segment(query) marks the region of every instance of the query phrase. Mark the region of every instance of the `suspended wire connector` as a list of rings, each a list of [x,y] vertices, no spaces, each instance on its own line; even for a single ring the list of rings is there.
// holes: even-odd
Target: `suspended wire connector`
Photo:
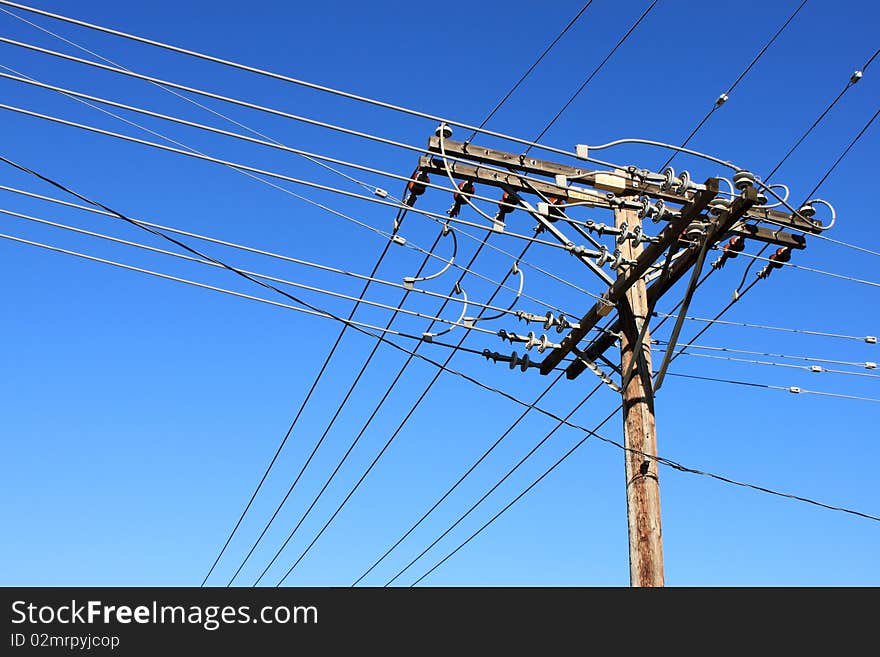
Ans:
[[[415,204],[417,198],[425,192],[430,179],[427,172],[420,169],[416,169],[410,179],[407,185],[407,190],[409,194],[405,204],[411,207]]]
[[[726,103],[729,99],[728,93],[721,93],[715,102],[715,108],[719,108]]]
[[[457,185],[458,191],[453,194],[453,204],[447,212],[447,215],[452,218],[458,217],[462,206],[465,201],[465,195],[473,195],[475,192],[475,188],[473,182],[469,181],[462,181]]]
[[[518,365],[522,372],[526,372],[530,368],[540,368],[540,362],[531,361],[528,354],[524,354],[521,358],[515,350],[510,355],[506,355],[486,349],[481,353],[487,360],[491,360],[496,363],[501,362],[507,362],[511,370],[515,369]]]
[[[780,247],[775,253],[770,256],[768,264],[757,273],[758,279],[765,279],[771,274],[773,270],[781,268],[783,263],[789,262],[791,258],[791,247]]]
[[[741,236],[735,236],[728,241],[722,248],[722,253],[720,257],[711,264],[713,269],[721,269],[729,259],[735,259],[743,250],[745,246],[745,239]]]
[[[851,76],[850,80],[850,84],[855,84],[861,80],[863,76],[863,70],[855,70]]]
[[[387,198],[389,194],[387,190],[380,188],[376,187],[373,191],[373,194],[378,197],[383,199]]]

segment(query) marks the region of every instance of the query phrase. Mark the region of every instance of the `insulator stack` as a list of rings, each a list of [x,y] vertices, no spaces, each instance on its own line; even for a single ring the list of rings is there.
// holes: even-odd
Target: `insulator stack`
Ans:
[[[506,215],[513,211],[515,206],[519,200],[515,194],[504,191],[498,205],[498,211],[494,219],[494,221],[500,224],[504,224]]]
[[[735,236],[728,241],[722,248],[722,255],[711,265],[715,269],[719,269],[723,267],[729,259],[735,259],[743,250],[745,246],[745,239],[741,236]]]
[[[769,259],[770,261],[762,270],[758,272],[758,277],[762,279],[767,278],[773,270],[781,268],[783,264],[789,262],[791,258],[791,247],[780,247]]]
[[[447,215],[453,218],[457,217],[459,214],[462,206],[466,200],[466,195],[473,195],[475,191],[474,184],[470,181],[462,181],[457,185],[458,191],[453,194],[453,204],[447,212]]]
[[[409,195],[406,201],[406,205],[413,206],[418,197],[422,195],[426,191],[427,185],[430,181],[430,179],[427,172],[417,169],[413,174],[407,185],[407,190]]]

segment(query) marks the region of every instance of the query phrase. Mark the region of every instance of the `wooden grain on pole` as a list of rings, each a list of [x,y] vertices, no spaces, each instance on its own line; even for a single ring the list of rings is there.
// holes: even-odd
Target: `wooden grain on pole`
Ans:
[[[664,586],[664,577],[658,468],[657,461],[643,455],[657,455],[656,432],[651,374],[651,358],[650,335],[647,331],[642,341],[641,354],[633,354],[633,348],[643,324],[649,320],[645,280],[640,279],[626,291],[626,301],[619,304],[621,323],[621,372],[633,372],[629,382],[622,390],[625,452],[625,466],[631,586],[644,587]],[[615,224],[621,226],[625,223],[632,229],[640,223],[637,213],[630,210],[615,210]],[[628,241],[620,247],[625,258],[636,259],[642,250],[642,245],[633,245]],[[635,368],[631,370],[633,357],[638,358]]]

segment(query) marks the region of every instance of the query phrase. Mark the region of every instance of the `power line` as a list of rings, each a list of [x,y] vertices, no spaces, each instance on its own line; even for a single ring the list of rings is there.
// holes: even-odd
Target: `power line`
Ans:
[[[799,365],[788,363],[782,363],[770,361],[766,361],[713,354],[682,352],[676,352],[687,356],[705,358],[750,364],[762,365],[804,370],[815,373],[828,373],[873,378],[880,378],[880,375],[868,373],[834,369],[816,365]]]
[[[879,108],[865,124],[825,173],[807,196],[808,199],[813,196],[824,183],[836,168],[849,152],[867,131],[880,114],[880,108]]]
[[[588,0],[577,13],[566,25],[562,30],[550,43],[533,63],[521,76],[516,82],[486,116],[480,124],[477,129],[472,132],[465,142],[470,142],[477,133],[478,130],[483,128],[495,114],[506,102],[512,95],[556,45],[592,4],[593,0]]]
[[[316,311],[228,289],[197,281],[104,258],[68,249],[55,245],[43,243],[16,236],[0,233],[0,238],[17,243],[24,244],[110,266],[196,287],[207,290],[294,311],[314,317],[335,320],[335,316],[326,312]],[[351,325],[379,332],[385,335],[393,335],[418,342],[424,342],[424,337],[395,329],[386,328],[356,320],[345,320]],[[431,345],[450,349],[486,358],[485,350],[480,350],[431,339]],[[555,369],[561,372],[570,361],[564,361],[563,365]],[[412,353],[401,347],[407,354]]]
[[[287,501],[335,423],[382,344],[377,340],[336,409],[327,425],[283,497],[278,504],[256,539],[226,585],[231,586],[266,534]],[[398,313],[394,313],[388,320],[386,327],[390,328]],[[408,295],[408,289],[403,295],[398,305],[402,307]],[[425,259],[418,271],[417,276],[419,276],[429,260]],[[444,301],[437,313],[442,312],[448,302]],[[419,342],[414,349],[418,350],[423,343]],[[388,388],[387,395],[391,390],[393,385]],[[469,264],[473,264],[475,255]]]
[[[720,95],[706,115],[700,120],[692,131],[691,131],[679,147],[685,148],[691,140],[714,113],[718,109],[725,104],[734,90],[763,56],[770,47],[788,26],[806,4],[808,0],[803,0],[793,12],[764,45],[747,66],[727,89],[725,92]],[[660,168],[661,170],[670,165],[679,152],[674,152]]]
[[[820,391],[807,390],[796,386],[785,387],[753,382],[749,382],[736,380],[670,372],[668,375],[684,378],[707,381],[730,384],[748,387],[782,391],[797,394],[806,394],[861,401],[880,403],[880,399]]]
[[[76,251],[11,235],[0,233],[0,238],[19,243],[112,266],[119,268],[144,274],[209,290],[298,312],[312,316],[330,319],[337,319],[334,315],[324,311],[317,311],[310,308],[300,307],[188,279]],[[344,320],[347,325],[411,339],[422,343],[423,337],[394,329],[384,328],[371,324],[355,320]],[[483,352],[475,350],[469,350],[463,347],[457,349],[478,355],[483,356]],[[452,347],[448,344],[435,340],[430,343],[437,346]]]
[[[841,91],[827,106],[807,129],[794,143],[781,159],[777,163],[765,178],[768,181],[782,166],[819,124],[833,108],[843,97],[860,79],[880,50],[879,48],[868,60],[862,68],[858,71],[859,75],[853,73]]]
[[[868,362],[845,361],[816,357],[796,355],[790,355],[726,347],[691,344],[689,348],[694,349],[751,355],[804,361],[840,365],[873,369],[876,363]],[[661,340],[651,340],[655,344],[668,344],[668,342]]]
[[[58,86],[45,83],[0,63],[0,68],[12,71],[15,75],[0,72],[1,78],[46,89],[71,98],[126,123],[195,152],[199,151],[169,137],[93,104],[98,103],[219,135],[298,155],[319,164],[328,162],[404,182],[410,182],[410,177],[370,166],[292,147],[271,138],[260,139],[167,114]],[[426,188],[436,189],[444,192],[460,194],[468,198],[505,206],[514,209],[520,207],[515,204],[460,190],[428,181],[421,181]],[[388,195],[384,190],[364,183],[363,186],[380,198],[384,198]],[[563,248],[563,246],[553,242],[545,243],[556,248]],[[241,173],[246,173],[232,167]]]
[[[711,319],[692,316],[686,316],[687,320],[707,323],[775,331],[849,340],[868,343],[869,344],[876,344],[877,340],[876,336],[855,336],[835,333],[810,330],[797,328],[782,327],[717,319]],[[674,315],[655,311],[654,315],[661,317],[674,317]]]
[[[258,272],[242,269],[242,271],[257,278],[336,298],[352,301],[385,310],[391,310],[412,316],[446,324],[456,327],[463,325],[458,321],[453,321],[441,317],[399,307],[395,307],[384,303],[368,299],[363,296],[354,296]],[[128,246],[204,265],[223,268],[213,262],[136,242],[84,229],[79,228],[6,209],[0,207],[0,213],[36,223],[42,224]],[[476,326],[472,326],[473,330],[496,337],[498,332]],[[462,303],[462,299],[449,296],[446,299]],[[388,254],[386,249],[382,255]]]
[[[488,497],[511,476],[548,440],[593,396],[602,386],[602,383],[596,385],[584,399],[580,400],[568,414],[557,423],[553,429],[549,432],[526,454],[474,504],[430,544],[395,574],[384,586],[389,586],[426,554],[466,518]]]
[[[312,181],[303,180],[282,174],[216,158],[117,133],[75,123],[22,109],[0,104],[0,109],[6,109],[71,125],[137,143],[230,167],[276,178],[290,182],[382,205],[415,212],[435,220],[440,219],[443,223],[450,221],[448,217],[383,199],[375,198],[351,192]],[[283,187],[277,186],[281,190],[300,199],[381,236],[389,239],[393,238],[393,234],[382,230],[323,204],[317,202]],[[513,237],[529,242],[563,248],[557,243],[505,231],[506,236]],[[523,293],[524,297],[560,312],[564,311],[536,298]],[[480,239],[458,228],[450,226],[452,230],[479,243]],[[428,252],[404,240],[396,242],[427,255]],[[515,260],[515,256],[503,249],[490,244],[492,249]],[[523,265],[534,269],[540,273],[545,273],[543,269],[526,261],[521,261]],[[462,220],[456,218],[455,222],[481,228],[486,226]],[[591,297],[590,292],[568,282],[567,285]],[[497,283],[479,273],[470,271],[474,276],[493,283]],[[430,252],[429,256],[447,265],[448,261]],[[454,262],[450,266],[460,270],[462,266]],[[517,290],[507,287],[509,291],[517,292]]]
[[[827,504],[810,498],[783,492],[762,486],[740,481],[724,476],[687,467],[674,461],[654,456],[652,458],[661,464],[682,472],[711,478],[729,484],[750,489],[767,494],[805,503],[829,510],[840,512],[875,521],[880,522],[880,517],[844,507]],[[592,436],[600,437],[594,433],[620,410],[619,406],[598,425],[584,436],[570,449],[516,497],[461,543],[448,553],[410,585],[415,586],[436,570],[480,534],[521,499],[568,458]]]
[[[505,430],[456,481],[452,486],[448,488],[420,518],[413,524],[365,571],[355,581],[352,586],[356,586],[367,576],[386,558],[444,501],[455,491],[458,487],[494,450],[522,421],[531,411],[531,408],[526,408]],[[531,405],[536,405],[546,396],[562,377],[562,371],[551,382],[533,401]]]
[[[572,96],[566,101],[562,107],[546,125],[533,141],[538,142],[556,122],[592,80],[602,69],[618,49],[629,37],[643,20],[652,10],[659,0],[653,0],[650,4],[622,37],[618,41],[608,54],[584,80]],[[527,154],[531,148],[530,144],[526,151]]]
[[[282,145],[279,141],[273,139],[251,127],[209,107],[179,92],[155,83],[151,83],[155,86],[172,95],[237,126],[241,127],[258,136],[269,140],[275,144]],[[12,12],[0,7],[0,11],[41,31],[54,37],[59,40],[100,59],[109,64],[127,70],[131,70],[72,40],[67,38]],[[384,191],[335,168],[307,154],[302,154],[303,158],[354,183],[372,193],[379,194]],[[13,70],[8,67],[2,66],[8,70]]]
[[[320,270],[400,289],[408,289],[412,292],[437,298],[460,301],[460,299],[429,290],[415,287],[409,288],[402,284],[373,276],[361,274],[323,264],[219,239],[213,237],[143,220],[136,220],[150,227],[234,249]],[[94,208],[16,188],[0,185],[0,190],[6,191],[109,217],[116,217],[113,214]],[[506,314],[516,315],[515,311],[469,299],[468,304]],[[498,282],[471,271],[474,275],[495,284]],[[425,255],[432,251],[418,247],[418,251]]]
[[[847,81],[843,88],[796,141],[777,163],[764,179],[769,180],[781,167],[822,121],[834,107],[854,85],[860,81],[863,75],[880,51],[878,48],[860,70],[856,70]],[[867,249],[825,236],[820,233],[811,236],[816,238],[824,240],[857,250],[870,253],[877,254]],[[822,179],[804,199],[810,199],[837,164],[836,162]],[[751,268],[751,263],[746,268],[738,288],[742,286]],[[770,245],[766,245],[759,251],[758,256],[762,255]],[[839,159],[843,159],[850,148],[846,149]],[[857,136],[853,143],[858,140]]]
[[[67,61],[71,61],[102,70],[148,82],[158,86],[174,89],[253,110],[320,128],[329,130],[424,155],[424,147],[417,146],[303,116],[240,99],[177,83],[171,81],[134,72],[128,69],[111,66],[65,53],[0,36],[0,43],[6,44],[44,54]],[[586,161],[613,168],[620,165],[590,158]]]
[[[775,260],[756,254],[751,254],[744,252],[738,254],[754,260],[767,262],[776,265],[780,265],[794,269],[813,273],[873,287],[880,287],[880,283],[851,276],[823,270],[794,263]]]
[[[288,182],[402,210],[415,212],[443,224],[454,223],[483,229],[484,225],[457,218],[453,218],[406,205],[401,202],[368,196],[284,174],[218,158],[195,151],[182,149],[87,125],[13,106],[0,103],[0,108],[37,118],[43,119],[91,132],[217,164],[227,167],[279,179]],[[358,226],[385,237],[390,237],[387,232],[307,198],[283,187],[277,188],[311,204],[331,212]],[[523,260],[519,263],[593,298],[598,298],[596,294],[560,277],[535,264]],[[537,243],[569,252],[569,246],[505,230],[504,235],[523,241]],[[480,242],[479,238],[455,226],[449,228],[473,241]],[[515,260],[512,253],[494,245],[488,245],[491,249]],[[453,268],[461,269],[460,265],[452,263]],[[443,259],[431,253],[431,257]],[[592,255],[593,251],[588,251],[587,255]],[[594,255],[600,256],[597,250]]]
[[[469,130],[521,144],[564,155],[571,155],[566,151],[546,146],[534,141],[530,141],[408,108],[326,86],[297,79],[289,76],[202,53],[95,24],[6,0],[0,0],[0,4],[30,12],[79,26],[166,50],[281,81],[301,86],[317,91],[330,94],[436,122],[443,122]]]
[[[443,370],[439,369],[425,387],[408,411],[361,476],[306,548],[278,582],[277,587],[287,578],[313,547],[351,498],[399,434],[433,387]],[[335,474],[344,462],[356,443],[372,421],[386,400],[388,395],[410,364],[411,360],[409,357],[399,370],[387,392],[378,403],[335,470],[309,508],[281,546],[256,581],[255,586],[268,571],[287,545],[309,512],[317,502],[321,494]],[[466,328],[457,344],[461,346],[470,333]],[[442,365],[443,368],[447,366],[454,355],[454,349]],[[525,255],[530,245],[526,245],[520,255]],[[499,291],[499,287],[490,298],[490,302]]]

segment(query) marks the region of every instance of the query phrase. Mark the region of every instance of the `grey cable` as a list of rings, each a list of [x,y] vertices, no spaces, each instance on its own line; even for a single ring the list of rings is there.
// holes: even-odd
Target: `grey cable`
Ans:
[[[383,199],[371,197],[311,181],[301,179],[274,172],[189,151],[86,125],[12,106],[0,104],[0,108],[51,121],[162,150],[226,166],[276,178],[284,181],[386,206],[412,211],[435,220],[450,221],[448,217]],[[388,239],[393,238],[391,234],[301,195],[278,185],[278,189]],[[546,241],[506,231],[505,235],[532,243],[539,243],[558,248],[565,248],[557,243]],[[524,294],[522,296],[542,305],[561,311],[553,306],[531,296]],[[478,238],[456,227],[451,227],[460,234],[472,240],[479,242]],[[494,250],[513,259],[513,254],[493,245],[488,245]],[[485,226],[457,219],[454,222],[484,229]],[[402,245],[427,254],[424,250],[413,246],[406,242]],[[446,262],[443,258],[431,253],[430,257]],[[494,282],[475,272],[469,272],[480,278]],[[522,265],[534,268],[530,263],[522,260]],[[453,263],[453,267],[461,269],[460,265]],[[506,288],[511,291],[518,292],[513,288]]]
[[[141,223],[150,227],[215,244],[299,265],[397,289],[409,289],[404,284],[327,265],[219,239],[202,234],[137,219]],[[23,195],[104,216],[113,217],[110,213],[94,208],[0,184],[0,190]],[[485,304],[469,298],[468,304],[516,317],[516,311],[509,308]],[[413,287],[409,290],[414,293],[452,301],[461,301],[458,298],[422,288]]]
[[[217,268],[223,267],[211,261],[151,246],[141,243],[71,226],[6,209],[0,207],[0,213],[33,222],[69,231],[183,260]],[[240,270],[256,278],[336,298],[359,302],[369,306],[397,312],[454,326],[463,326],[458,322],[412,310],[393,306],[387,304],[302,283],[258,272],[242,269]],[[496,331],[474,326],[474,331],[498,337]],[[453,297],[447,299],[461,303],[461,299]]]
[[[436,122],[445,122],[467,130],[471,130],[494,137],[563,155],[572,155],[569,152],[538,143],[445,118],[337,89],[297,79],[292,77],[180,47],[91,23],[6,0],[0,0],[0,4],[30,12],[61,21],[152,46],[244,71],[305,87],[317,91],[330,94]]]
[[[759,383],[719,378],[709,377],[680,373],[670,373],[667,375],[677,377],[722,383],[788,392],[798,394],[806,394],[853,400],[880,403],[880,399],[819,391],[814,391],[792,386],[787,388],[785,387]]]

